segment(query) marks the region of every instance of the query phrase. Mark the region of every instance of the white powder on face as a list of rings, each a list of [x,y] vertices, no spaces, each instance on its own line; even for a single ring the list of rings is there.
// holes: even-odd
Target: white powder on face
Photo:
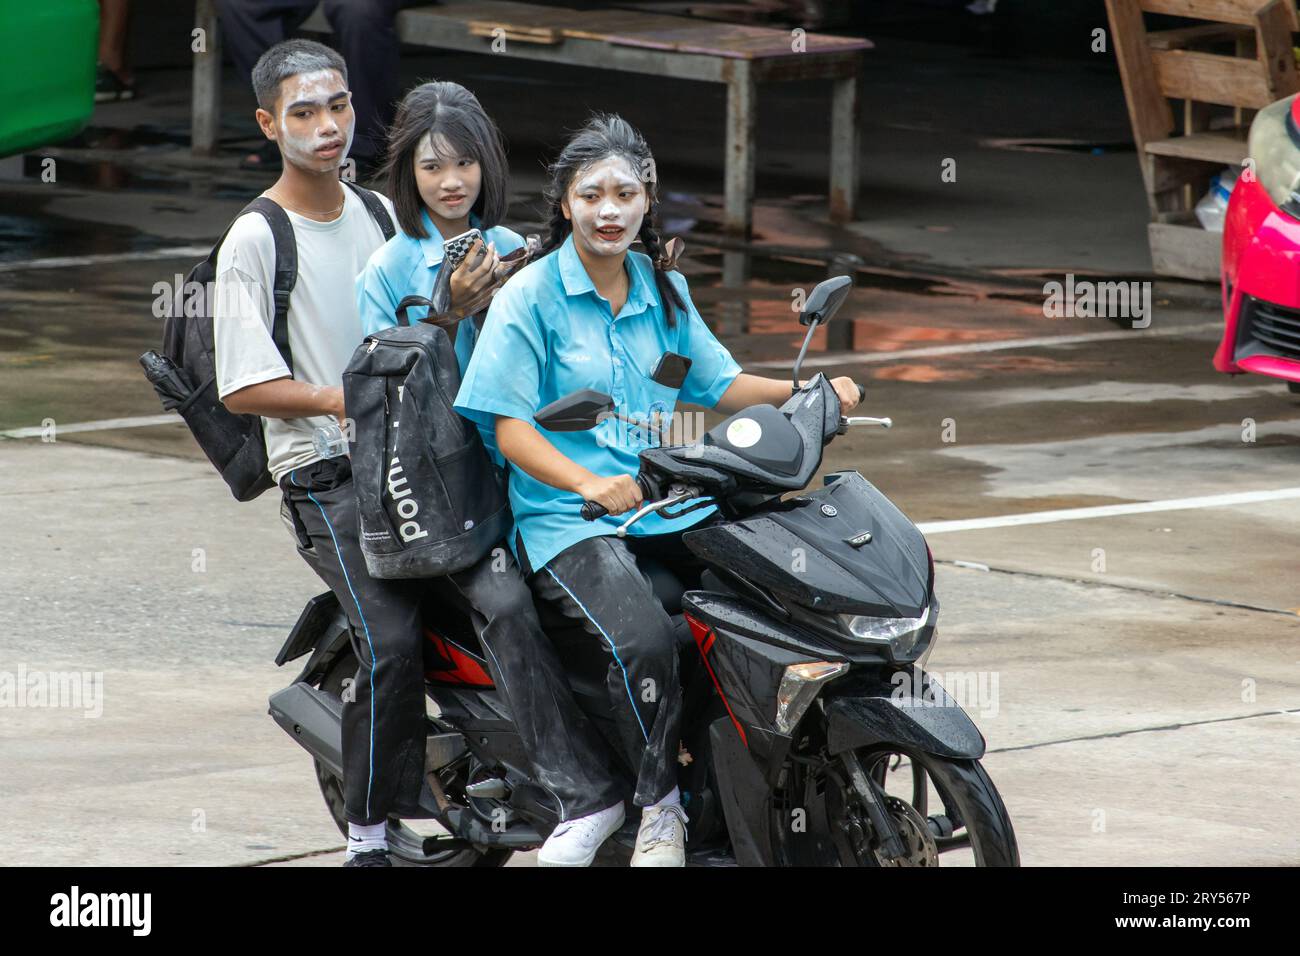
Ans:
[[[427,130],[417,142],[412,161],[421,198],[430,211],[450,223],[459,223],[466,219],[479,197],[481,186],[481,169],[476,165],[460,166],[460,160],[474,157],[462,156],[441,133],[436,138]],[[460,192],[466,199],[455,207],[449,207],[442,202],[444,192]],[[426,162],[437,162],[438,169],[425,170],[422,165]]]
[[[636,176],[628,162],[621,157],[609,157],[591,166],[576,177],[569,198],[570,212],[574,229],[586,248],[597,255],[614,256],[623,254],[638,236],[645,214],[645,186]],[[601,237],[595,230],[608,225],[622,226],[624,231],[618,240],[612,242]],[[636,187],[637,195],[632,200],[620,200],[618,193],[628,186]],[[580,197],[589,189],[601,194],[599,202],[589,203]]]
[[[416,149],[416,161],[421,163],[427,161],[435,161],[439,159],[439,154],[434,148],[432,142],[431,134],[426,131],[418,142]]]
[[[284,80],[281,87],[281,110],[279,118],[279,139],[286,157],[295,165],[319,169],[324,161],[324,169],[336,168],[343,163],[351,146],[355,124],[354,117],[342,118],[330,110],[329,99],[347,90],[339,73],[331,68],[294,75]],[[299,131],[291,130],[289,123],[290,106],[304,102],[310,103],[317,111],[314,122],[309,124],[298,123]],[[343,148],[334,158],[326,160],[316,154],[316,150],[340,139],[344,140]],[[340,120],[346,123],[346,129],[340,124]]]

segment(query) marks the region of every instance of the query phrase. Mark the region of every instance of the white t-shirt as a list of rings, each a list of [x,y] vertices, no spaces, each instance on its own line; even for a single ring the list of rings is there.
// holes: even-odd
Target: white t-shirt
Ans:
[[[297,279],[290,297],[288,315],[289,342],[296,380],[324,386],[341,386],[341,375],[363,337],[354,284],[372,253],[385,243],[381,229],[354,190],[344,186],[345,210],[332,222],[317,222],[287,210],[297,245]],[[289,371],[273,342],[274,241],[267,221],[257,212],[238,217],[218,252],[213,308],[216,381],[220,398],[248,386],[289,376]],[[320,459],[311,443],[315,428],[333,421],[330,416],[290,419],[263,419],[270,471],[277,484],[285,473]],[[391,216],[392,203],[380,196]]]

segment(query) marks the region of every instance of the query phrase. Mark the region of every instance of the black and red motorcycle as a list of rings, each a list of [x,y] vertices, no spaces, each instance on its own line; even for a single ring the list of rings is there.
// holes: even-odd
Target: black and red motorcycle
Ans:
[[[945,852],[982,866],[1018,866],[1017,842],[1004,803],[980,763],[986,743],[966,712],[924,670],[939,619],[933,560],[922,534],[884,495],[855,470],[827,474],[822,488],[806,490],[821,463],[824,446],[856,424],[890,427],[889,419],[843,417],[833,386],[818,373],[781,407],[757,405],[734,414],[691,444],[647,448],[639,455],[644,504],[623,523],[623,530],[653,511],[672,517],[714,502],[721,518],[684,535],[683,541],[707,566],[696,588],[685,590],[668,567],[646,568],[666,609],[680,625],[683,702],[679,783],[688,817],[688,863],[705,865],[933,866]],[[426,782],[418,803],[389,820],[390,853],[398,865],[499,866],[515,851],[538,848],[558,820],[553,799],[533,781],[506,703],[496,691],[470,623],[433,604],[425,608],[427,694],[434,706],[428,719]],[[293,683],[270,698],[271,716],[313,757],[324,800],[345,833],[341,780],[341,707],[357,668],[346,618],[331,593],[310,600],[276,659],[277,665],[310,655]],[[554,430],[590,429],[614,410],[611,398],[589,390],[559,399],[536,414],[538,425]],[[599,659],[592,668],[561,649],[578,702],[612,743],[617,740]],[[840,276],[815,287],[799,319],[809,328],[794,368],[794,382],[814,331],[830,320],[849,292],[852,280]],[[606,842],[596,863],[627,864],[640,814],[629,813],[627,825]],[[588,501],[583,517],[594,518],[602,508]]]

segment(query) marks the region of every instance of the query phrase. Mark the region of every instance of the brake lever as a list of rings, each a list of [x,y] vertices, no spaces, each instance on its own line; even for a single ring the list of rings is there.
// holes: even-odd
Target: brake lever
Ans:
[[[658,501],[645,504],[621,525],[616,529],[616,535],[621,538],[626,536],[626,532],[629,527],[647,515],[699,496],[699,492],[688,486],[672,485],[669,496]]]
[[[849,426],[862,424],[869,425],[878,425],[887,429],[892,427],[892,419],[887,417],[882,418],[868,417],[853,417],[843,418],[842,416],[842,421],[845,426]]]

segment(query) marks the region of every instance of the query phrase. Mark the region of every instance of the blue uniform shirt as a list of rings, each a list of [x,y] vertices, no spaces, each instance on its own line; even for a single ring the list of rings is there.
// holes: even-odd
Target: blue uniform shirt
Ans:
[[[430,295],[444,258],[443,239],[426,210],[421,213],[428,238],[418,239],[400,231],[372,254],[365,268],[355,281],[363,334],[368,335],[397,325],[396,306],[407,295]],[[461,413],[476,424],[490,457],[499,465],[506,465],[496,446],[494,422],[492,416],[460,409]],[[474,322],[468,319],[459,324],[454,345],[461,374],[465,374],[477,336]],[[483,232],[485,242],[495,242],[498,255],[504,255],[524,245],[524,240],[508,228],[497,226]],[[427,307],[408,308],[408,321],[415,322],[427,313]],[[476,227],[475,217],[471,217],[471,225]]]
[[[565,456],[600,476],[635,475],[639,469],[638,452],[655,444],[653,434],[609,417],[591,431],[549,432],[536,425],[532,416],[545,405],[576,390],[592,387],[613,397],[618,413],[641,421],[654,411],[671,416],[679,399],[712,408],[742,369],[707,327],[689,297],[685,280],[679,273],[668,274],[688,308],[677,313],[675,327],[669,328],[658,298],[650,257],[629,250],[626,261],[630,277],[628,299],[616,318],[608,301],[598,294],[575,249],[571,235],[559,249],[517,272],[495,296],[454,405],[460,411],[512,417],[530,423]],[[612,534],[629,515],[607,516],[590,523],[580,517],[581,496],[551,487],[510,463],[509,493],[514,519],[534,572],[543,568],[557,553],[586,538]],[[650,374],[665,350],[682,354],[694,362],[680,390],[655,383]],[[671,521],[651,514],[631,527],[628,534],[651,535],[686,529],[715,511],[711,505]]]

